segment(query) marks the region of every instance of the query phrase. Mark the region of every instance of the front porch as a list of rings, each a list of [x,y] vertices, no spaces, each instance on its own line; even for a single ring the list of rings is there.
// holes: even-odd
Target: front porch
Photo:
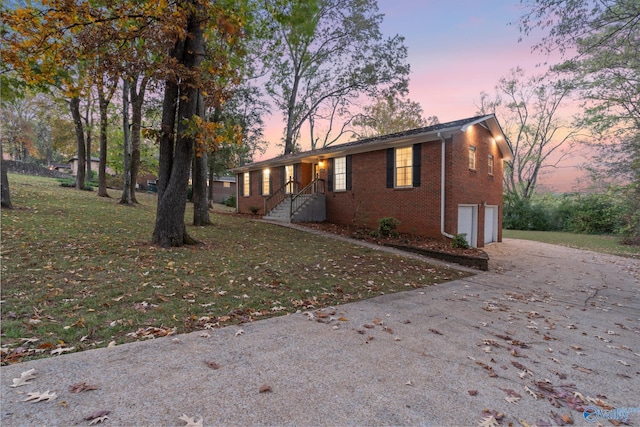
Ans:
[[[301,190],[296,192],[298,186],[292,178],[283,186],[271,195],[264,198],[263,219],[290,223],[293,222],[321,222],[326,220],[326,207],[325,180],[316,178],[307,185]]]

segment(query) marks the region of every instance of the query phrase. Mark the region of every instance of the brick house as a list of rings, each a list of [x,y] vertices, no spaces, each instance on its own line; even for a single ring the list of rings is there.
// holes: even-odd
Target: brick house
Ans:
[[[212,202],[222,204],[231,196],[236,196],[236,177],[222,176],[220,177],[216,177],[213,181],[213,188],[211,192]]]
[[[451,238],[457,234],[464,234],[472,246],[479,247],[502,239],[502,187],[503,160],[511,160],[512,154],[495,115],[485,115],[374,138],[345,143],[316,150],[282,156],[233,169],[237,176],[237,211],[242,213],[255,212],[269,219],[284,221],[325,221],[342,224],[354,224],[372,229],[377,227],[379,218],[392,217],[401,221],[397,231],[437,238]]]

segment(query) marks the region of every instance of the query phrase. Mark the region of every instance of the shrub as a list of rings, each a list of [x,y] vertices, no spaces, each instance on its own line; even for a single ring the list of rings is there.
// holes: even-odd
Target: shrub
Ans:
[[[256,215],[260,209],[259,207],[251,206],[248,207],[248,208],[251,212],[252,214]]]
[[[456,234],[452,240],[451,244],[453,248],[469,249],[469,245],[466,239],[466,233],[462,234]]]
[[[60,184],[61,187],[71,188],[75,188],[76,179],[74,178],[60,178],[56,180],[61,183]],[[85,182],[85,185],[83,189],[85,191],[94,191],[94,190],[93,186],[97,186],[98,185],[92,182]]]
[[[224,205],[228,206],[229,207],[236,207],[236,199],[235,195],[229,195],[224,201]]]
[[[385,217],[378,220],[379,226],[377,230],[380,236],[385,237],[393,236],[397,238],[398,234],[395,230],[400,223],[400,221],[392,217]]]

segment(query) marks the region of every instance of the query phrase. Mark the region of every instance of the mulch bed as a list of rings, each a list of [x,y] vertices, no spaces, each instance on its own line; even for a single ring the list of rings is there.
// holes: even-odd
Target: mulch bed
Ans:
[[[317,230],[334,234],[366,241],[383,246],[409,246],[456,255],[473,256],[477,257],[486,256],[485,252],[479,249],[475,248],[464,249],[460,248],[453,248],[450,241],[444,238],[441,240],[408,234],[400,234],[396,237],[377,237],[371,236],[371,230],[351,225],[343,225],[324,222],[322,223],[297,223],[300,225]]]

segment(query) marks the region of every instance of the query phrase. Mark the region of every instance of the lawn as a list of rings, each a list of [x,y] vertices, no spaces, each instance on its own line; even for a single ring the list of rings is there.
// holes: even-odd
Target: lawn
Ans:
[[[98,198],[95,193],[61,187],[56,180],[18,175],[9,175],[14,210],[3,209],[1,218],[2,298],[2,364],[145,339],[257,320],[273,316],[326,307],[443,282],[469,274],[299,231],[255,221],[248,217],[222,213],[212,213],[213,227],[188,227],[190,235],[201,241],[202,245],[172,249],[161,249],[150,244],[155,215],[155,195],[138,194],[141,205],[132,208],[117,204],[119,192],[111,190],[112,199]],[[190,224],[192,209],[189,205],[185,223]]]
[[[531,240],[581,249],[604,253],[631,257],[636,258],[640,258],[640,247],[636,246],[623,245],[619,243],[620,238],[615,236],[582,234],[578,234],[563,232],[533,231],[507,230],[503,230],[503,238],[509,238]]]

